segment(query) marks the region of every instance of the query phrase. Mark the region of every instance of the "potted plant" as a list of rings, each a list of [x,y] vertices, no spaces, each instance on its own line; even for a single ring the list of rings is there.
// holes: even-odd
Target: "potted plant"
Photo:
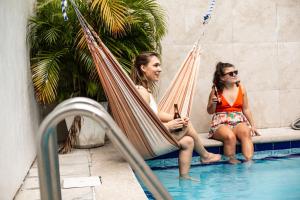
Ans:
[[[35,11],[35,15],[30,18],[29,23],[28,39],[30,46],[30,58],[33,84],[37,101],[42,105],[47,105],[60,102],[71,97],[82,96],[92,98],[98,101],[105,101],[106,99],[91,56],[89,52],[78,20],[72,7],[69,7],[67,11],[69,20],[64,22],[61,11],[61,0],[37,0]],[[141,51],[153,50],[160,51],[160,41],[165,33],[166,29],[164,18],[164,13],[155,0],[94,0],[88,1],[76,0],[75,2],[82,14],[97,32],[109,49],[119,61],[126,71],[130,73],[131,62],[136,55]],[[68,138],[64,146],[63,152],[69,151],[70,147],[75,145],[73,136],[79,136],[84,133],[79,133],[84,125],[88,123],[86,119],[83,119],[79,116],[74,116],[69,129]]]

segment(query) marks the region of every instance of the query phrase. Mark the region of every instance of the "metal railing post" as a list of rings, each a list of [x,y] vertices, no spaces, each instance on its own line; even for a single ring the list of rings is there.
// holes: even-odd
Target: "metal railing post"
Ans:
[[[107,135],[113,143],[115,147],[119,150],[145,184],[152,193],[156,199],[173,199],[148,166],[140,155],[128,140],[114,121],[100,104],[90,99],[83,98],[66,100],[49,114],[43,121],[40,126],[38,136],[38,167],[41,198],[41,200],[61,200],[61,194],[57,148],[55,127],[60,121],[69,116],[76,115],[83,115],[92,118],[104,128],[112,131],[107,131]]]
[[[41,199],[44,200],[44,199],[51,200],[51,199],[56,200],[61,200],[61,192],[60,181],[59,166],[57,150],[57,136],[55,127],[48,127],[44,132],[43,136],[39,139],[37,152],[38,151],[37,157],[38,163],[38,168],[40,188]]]

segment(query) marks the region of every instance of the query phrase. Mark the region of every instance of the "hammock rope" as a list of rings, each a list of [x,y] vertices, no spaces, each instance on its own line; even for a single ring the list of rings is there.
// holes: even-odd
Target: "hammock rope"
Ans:
[[[203,16],[203,23],[204,25],[208,23],[211,17],[211,15],[215,7],[216,1],[217,0],[211,0],[209,7],[206,12]]]
[[[67,4],[67,0],[62,0],[61,3],[63,17],[66,22],[68,19],[66,10],[67,10],[68,5]]]

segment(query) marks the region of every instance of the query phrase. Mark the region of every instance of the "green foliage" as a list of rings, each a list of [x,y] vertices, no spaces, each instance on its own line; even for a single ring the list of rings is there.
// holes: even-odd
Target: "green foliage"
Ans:
[[[127,8],[124,2],[120,0],[93,0],[91,5],[92,11],[96,13],[96,14],[101,17],[97,17],[98,22],[99,22],[104,25],[105,28],[111,33],[115,35],[124,34],[126,26],[128,22],[126,19],[127,12]]]
[[[104,93],[91,56],[84,39],[82,31],[74,10],[70,5],[67,11],[69,21],[64,21],[61,12],[61,0],[37,0],[36,11],[35,15],[29,19],[29,25],[28,38],[31,49],[31,64],[32,78],[37,99],[40,103],[47,104],[56,101],[60,101],[71,97],[82,96],[93,98],[99,101],[105,99]],[[132,61],[139,52],[152,50],[160,52],[160,42],[166,31],[164,12],[160,7],[155,0],[76,0],[75,3],[86,19],[97,32],[102,40],[118,60],[126,71],[130,72]]]

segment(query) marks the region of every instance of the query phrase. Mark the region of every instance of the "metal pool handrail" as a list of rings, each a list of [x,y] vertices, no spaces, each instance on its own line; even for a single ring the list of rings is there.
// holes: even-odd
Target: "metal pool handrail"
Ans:
[[[63,102],[44,119],[39,128],[38,135],[38,146],[37,151],[39,180],[41,199],[44,200],[61,200],[61,195],[60,178],[58,157],[57,150],[57,136],[55,128],[59,122],[67,117],[77,115],[83,115],[93,119],[108,131],[105,132],[109,138],[114,144],[114,145],[123,155],[141,179],[152,193],[156,199],[172,199],[172,198],[165,188],[153,173],[144,160],[128,140],[114,121],[101,105],[95,101],[90,99],[80,97],[82,98],[74,98]]]
[[[91,105],[97,108],[102,111],[107,112],[106,110],[101,104],[94,100],[84,97],[73,97],[75,98],[71,98],[66,100],[62,102],[58,105],[55,108],[55,110],[67,105],[70,105],[76,103],[84,103],[88,105]]]

